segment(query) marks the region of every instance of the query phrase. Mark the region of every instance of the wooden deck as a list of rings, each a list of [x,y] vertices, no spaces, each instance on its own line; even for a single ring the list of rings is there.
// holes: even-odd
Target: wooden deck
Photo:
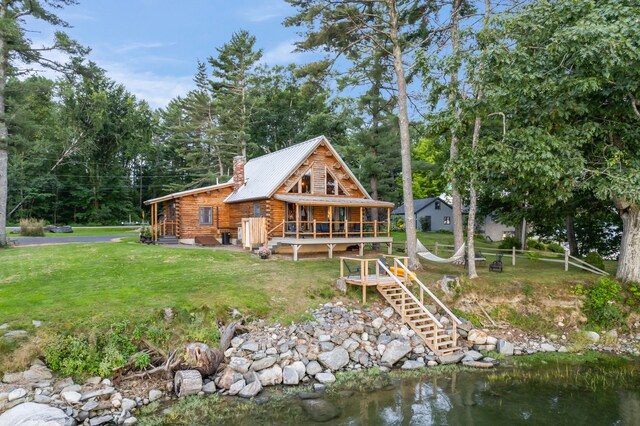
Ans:
[[[279,245],[291,246],[294,256],[294,260],[298,260],[298,252],[302,246],[310,246],[327,245],[328,257],[333,259],[333,250],[340,245],[355,245],[359,246],[359,256],[364,255],[364,246],[368,244],[378,243],[387,245],[389,254],[392,253],[393,238],[386,236],[380,236],[378,237],[352,237],[328,238],[320,237],[312,238],[278,237],[269,239],[269,246],[273,248]]]

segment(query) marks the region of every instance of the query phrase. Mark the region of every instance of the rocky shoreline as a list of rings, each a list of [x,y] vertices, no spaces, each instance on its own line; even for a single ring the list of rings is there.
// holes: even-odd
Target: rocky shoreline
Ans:
[[[173,381],[158,380],[138,386],[117,387],[108,379],[93,377],[78,385],[70,378],[56,378],[40,360],[35,360],[28,371],[5,374],[0,385],[0,414],[0,426],[18,424],[19,419],[51,420],[55,426],[79,424],[94,426],[105,424],[134,425],[137,421],[135,414],[140,408],[155,401],[166,401],[191,394],[219,394],[249,398],[257,396],[266,386],[281,386],[312,385],[314,392],[322,393],[326,386],[336,381],[336,373],[342,371],[358,371],[376,367],[384,371],[396,368],[408,370],[460,363],[468,367],[492,368],[500,362],[480,352],[494,351],[503,356],[529,355],[539,352],[566,352],[565,335],[553,339],[530,337],[518,332],[504,331],[492,336],[488,330],[477,329],[467,320],[458,326],[462,351],[456,354],[436,356],[411,329],[401,322],[400,316],[389,307],[375,306],[365,309],[344,306],[341,302],[324,304],[312,312],[315,320],[289,326],[271,325],[260,320],[250,325],[250,332],[234,337],[225,355],[227,361],[212,377],[205,377],[193,388],[177,390]],[[604,339],[608,344],[599,344],[600,336],[593,332],[584,332],[585,339],[592,343],[585,350],[602,350],[639,356],[636,338],[620,338],[612,330]],[[437,318],[441,315],[434,308],[430,307]],[[617,346],[609,346],[614,340]]]

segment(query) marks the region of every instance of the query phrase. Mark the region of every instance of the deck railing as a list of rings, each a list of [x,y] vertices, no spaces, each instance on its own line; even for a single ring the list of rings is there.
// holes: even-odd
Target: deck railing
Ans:
[[[171,221],[163,220],[158,222],[155,226],[152,227],[158,237],[171,236],[177,236],[177,221]]]
[[[376,237],[384,236],[390,237],[390,230],[386,222],[376,221],[327,221],[307,220],[305,221],[284,221],[275,227],[269,232],[270,234],[276,230],[281,229],[281,233],[277,232],[283,237],[306,238],[333,238]]]

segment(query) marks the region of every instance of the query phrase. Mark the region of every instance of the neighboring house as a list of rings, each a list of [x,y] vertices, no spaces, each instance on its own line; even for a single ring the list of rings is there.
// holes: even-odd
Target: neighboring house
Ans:
[[[416,220],[416,225],[418,229],[423,230],[423,222],[425,225],[425,231],[435,231],[444,230],[453,231],[453,209],[451,205],[439,197],[431,197],[422,199],[414,200],[414,212]],[[483,219],[479,218],[477,222],[477,229],[492,241],[502,241],[506,236],[515,235],[515,227],[502,224],[496,221],[493,214],[489,214]],[[391,214],[404,217],[404,204],[392,211]],[[467,214],[467,210],[463,205],[463,214]]]
[[[359,245],[361,250],[366,243],[386,243],[391,246],[390,222],[366,221],[369,208],[385,208],[390,211],[394,204],[388,202],[373,200],[325,137],[321,136],[245,162],[244,157],[234,157],[233,178],[227,183],[180,192],[145,201],[151,208],[152,233],[154,240],[173,239],[193,244],[198,237],[214,237],[220,241],[226,236],[239,240],[247,248],[267,245],[280,252],[292,252],[297,260],[297,252],[328,251],[331,257],[334,250],[345,250],[348,246]]]
[[[453,231],[453,210],[451,205],[439,197],[431,197],[422,199],[414,200],[414,213],[416,221],[416,225],[419,230],[432,231],[446,230]],[[392,215],[396,215],[404,217],[405,213],[403,204],[391,212]]]

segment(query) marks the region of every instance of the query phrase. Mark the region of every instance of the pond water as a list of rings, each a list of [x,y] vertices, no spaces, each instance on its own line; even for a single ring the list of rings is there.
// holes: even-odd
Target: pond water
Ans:
[[[501,367],[495,371],[448,371],[437,373],[427,371],[407,377],[387,374],[353,376],[335,386],[320,399],[302,399],[313,395],[302,395],[296,390],[283,397],[281,393],[271,393],[269,397],[262,396],[255,401],[243,401],[221,398],[205,409],[199,403],[196,410],[184,406],[159,424],[287,425],[292,424],[357,425],[507,425],[640,425],[640,363],[631,362],[612,366],[556,364],[525,368]]]

